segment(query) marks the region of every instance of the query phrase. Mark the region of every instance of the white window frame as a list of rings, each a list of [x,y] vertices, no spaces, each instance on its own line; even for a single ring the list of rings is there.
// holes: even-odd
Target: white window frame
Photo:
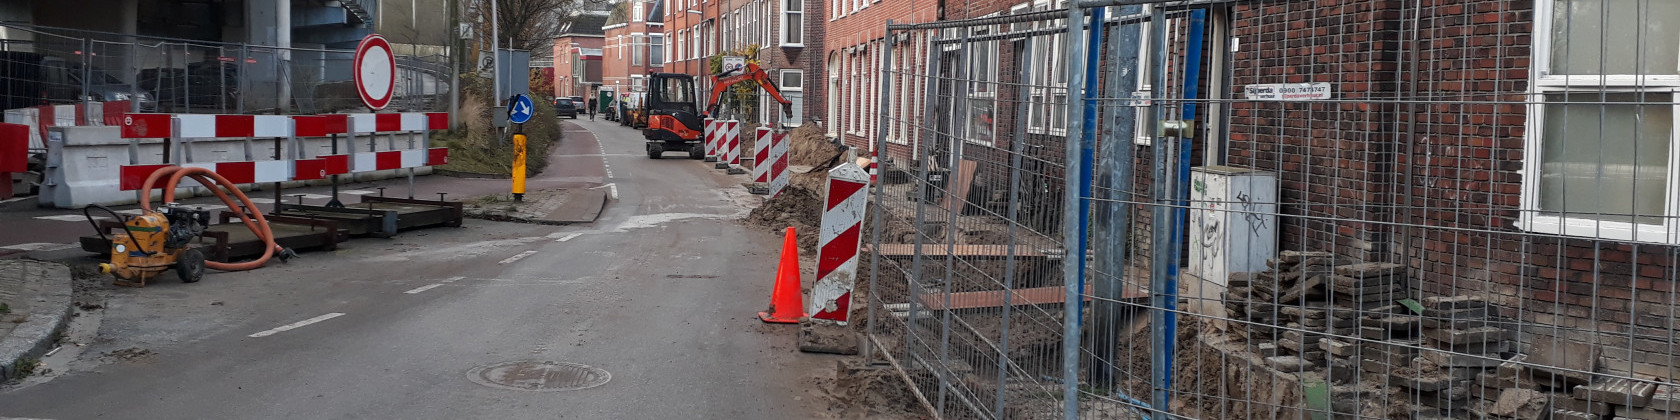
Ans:
[[[646,58],[647,52],[644,48],[646,43],[645,39],[646,35],[638,34],[632,34],[630,46],[632,51],[631,56],[631,66],[647,66]]]
[[[842,84],[840,80],[843,65],[842,60],[843,55],[836,49],[834,54],[828,57],[828,91],[827,95],[828,101],[828,117],[826,130],[829,137],[838,137],[840,130],[842,104],[841,100]]]
[[[1140,24],[1138,64],[1138,91],[1133,94],[1146,97],[1153,97],[1152,76],[1153,72],[1149,60],[1152,45],[1150,23],[1146,20]],[[1148,146],[1152,144],[1153,138],[1152,131],[1148,121],[1153,107],[1137,107],[1134,119],[1134,144]],[[1176,27],[1176,19],[1168,19],[1168,28]],[[1143,5],[1143,13],[1151,12],[1152,5]]]
[[[802,24],[804,12],[803,9],[803,0],[777,0],[781,2],[782,8],[780,25],[781,27],[779,40],[782,47],[803,47],[805,32]],[[799,42],[789,42],[789,34],[796,31],[799,35]],[[799,5],[799,10],[789,10],[788,5]]]
[[[1680,101],[1680,75],[1550,75],[1552,18],[1555,2],[1551,0],[1536,0],[1532,19],[1534,28],[1528,99],[1527,127],[1524,131],[1524,164],[1522,168],[1522,195],[1517,228],[1530,232],[1612,240],[1670,244],[1680,243],[1680,185],[1680,105],[1675,106],[1675,126],[1670,131],[1664,224],[1656,225],[1588,219],[1546,214],[1540,208],[1540,182],[1542,161],[1545,95],[1564,93],[1645,93],[1672,94]]]
[[[648,47],[649,51],[649,66],[663,66],[666,61],[666,51],[669,46],[664,43],[665,35],[661,33],[648,34],[649,43]],[[653,52],[654,47],[658,47],[658,55]],[[652,62],[656,56],[658,59],[658,63]]]
[[[779,71],[777,79],[777,86],[782,92],[783,97],[791,102],[792,117],[781,116],[778,103],[774,112],[785,127],[795,127],[802,126],[804,121],[803,108],[804,101],[803,93],[806,80],[803,70],[784,69]],[[791,86],[787,83],[790,76],[796,76],[799,80],[798,86]],[[768,95],[761,95],[768,98]]]

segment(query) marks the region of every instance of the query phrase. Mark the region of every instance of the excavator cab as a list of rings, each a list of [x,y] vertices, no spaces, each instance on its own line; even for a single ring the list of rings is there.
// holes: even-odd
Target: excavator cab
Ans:
[[[648,124],[643,131],[649,158],[658,159],[667,150],[688,152],[691,159],[704,159],[704,146],[702,142],[703,120],[698,108],[693,77],[689,75],[676,73],[651,73],[648,82],[647,94],[642,109]]]

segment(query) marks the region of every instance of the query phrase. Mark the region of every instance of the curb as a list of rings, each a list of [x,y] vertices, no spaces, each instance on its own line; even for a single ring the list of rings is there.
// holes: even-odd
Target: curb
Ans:
[[[71,314],[72,277],[68,266],[56,263],[31,260],[0,261],[0,276],[38,276],[41,280],[40,288],[34,297],[35,301],[30,305],[32,310],[25,322],[15,327],[10,334],[0,338],[0,381],[14,379],[15,366],[20,360],[40,357],[52,349],[54,336],[64,328]]]

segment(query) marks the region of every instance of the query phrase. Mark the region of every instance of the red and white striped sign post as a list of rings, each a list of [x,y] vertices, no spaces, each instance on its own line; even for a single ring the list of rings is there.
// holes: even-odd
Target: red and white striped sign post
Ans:
[[[705,118],[703,128],[704,162],[715,162],[717,159],[717,146],[716,142],[718,121],[712,118]]]
[[[770,138],[770,143],[769,186],[769,193],[772,198],[776,197],[789,184],[791,176],[788,170],[789,162],[789,143],[787,139],[787,132],[773,132]]]
[[[771,129],[767,127],[758,127],[755,131],[754,153],[752,182],[759,183],[769,183],[769,170],[771,162],[770,153]]]
[[[853,291],[858,267],[862,225],[867,208],[868,174],[853,162],[848,162],[829,171],[825,208],[820,225],[817,275],[818,279],[812,288],[810,306],[807,311],[812,319],[829,321],[842,325],[848,324]]]
[[[727,130],[727,135],[726,154],[727,162],[726,173],[733,175],[747,173],[741,166],[741,143],[740,139],[741,131],[741,124],[735,120],[731,120],[726,124]]]

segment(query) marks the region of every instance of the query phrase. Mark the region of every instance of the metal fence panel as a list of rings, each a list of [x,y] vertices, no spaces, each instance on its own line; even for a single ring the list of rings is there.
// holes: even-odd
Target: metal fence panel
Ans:
[[[1675,267],[1680,266],[1680,161],[1673,145],[1678,36],[1655,22],[1680,18],[1680,8],[1654,1],[1582,0],[1425,2],[1285,1],[1171,2],[888,27],[886,55],[877,148],[883,161],[869,240],[872,356],[893,364],[935,415],[946,418],[1560,418],[1667,418],[1675,408]],[[1089,15],[1105,24],[1081,27]]]

